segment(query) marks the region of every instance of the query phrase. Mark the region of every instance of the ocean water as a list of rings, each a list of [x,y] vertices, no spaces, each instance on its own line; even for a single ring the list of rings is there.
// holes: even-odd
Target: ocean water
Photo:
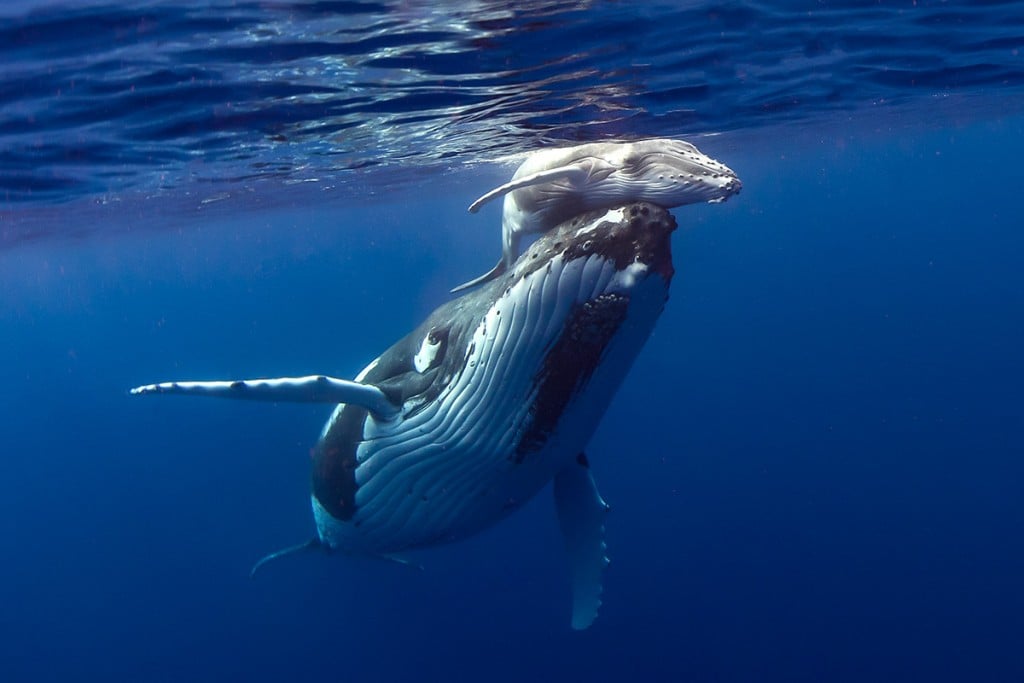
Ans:
[[[627,681],[1024,681],[1024,242],[1020,160],[1024,153],[1024,3],[913,2],[705,3],[304,2],[116,3],[17,0],[0,6],[0,565],[0,681]],[[651,136],[686,138],[739,173],[744,192],[724,204],[679,207],[671,301],[587,450],[597,482],[612,507],[606,532],[610,555],[601,614],[589,631],[571,631],[563,551],[548,490],[485,534],[423,553],[424,570],[342,556],[290,558],[249,579],[249,568],[262,554],[310,538],[309,456],[329,407],[128,396],[127,387],[160,380],[355,373],[450,296],[447,290],[490,267],[499,252],[500,209],[469,215],[468,203],[510,176],[519,154],[550,145]]]

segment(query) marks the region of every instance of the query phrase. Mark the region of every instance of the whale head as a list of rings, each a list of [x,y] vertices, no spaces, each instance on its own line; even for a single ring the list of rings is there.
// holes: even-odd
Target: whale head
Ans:
[[[738,193],[742,187],[740,180],[732,170],[720,162],[702,153],[693,145],[685,141],[669,139],[651,139],[615,145],[601,151],[600,159],[608,165],[597,164],[592,185],[586,189],[593,203],[627,200],[634,201],[648,201],[667,208],[702,202],[719,203]]]

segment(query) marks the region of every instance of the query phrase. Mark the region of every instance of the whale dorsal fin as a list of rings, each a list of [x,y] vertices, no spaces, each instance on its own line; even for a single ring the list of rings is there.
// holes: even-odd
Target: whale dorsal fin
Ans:
[[[601,604],[602,580],[603,571],[608,564],[604,539],[604,519],[609,507],[601,497],[588,467],[586,457],[580,453],[575,462],[557,474],[554,483],[554,490],[557,513],[569,560],[573,598],[572,627],[578,630],[588,628],[595,618]]]
[[[362,406],[379,418],[388,419],[398,414],[400,408],[391,402],[380,388],[374,385],[321,375],[312,375],[301,377],[290,377],[225,381],[197,381],[167,382],[140,386],[129,390],[132,395],[157,393],[195,395],[237,399],[284,402],[341,403]]]
[[[589,171],[582,165],[578,163],[567,165],[546,170],[516,178],[488,192],[472,203],[468,209],[470,213],[476,213],[482,205],[496,198],[518,189],[562,179],[567,179],[577,182],[584,180],[588,177]]]

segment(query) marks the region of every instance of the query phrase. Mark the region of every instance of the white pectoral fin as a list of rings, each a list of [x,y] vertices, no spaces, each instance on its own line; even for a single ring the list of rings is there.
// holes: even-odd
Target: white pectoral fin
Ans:
[[[608,564],[604,539],[604,519],[609,507],[601,497],[584,458],[581,454],[576,463],[559,472],[554,481],[554,490],[557,513],[569,560],[573,598],[572,627],[579,630],[589,627],[595,618],[601,604],[602,580],[603,571]]]
[[[130,390],[131,395],[158,393],[210,396],[225,398],[267,401],[326,403],[342,403],[362,406],[379,417],[388,418],[395,416],[399,410],[377,386],[320,375],[311,376],[227,381],[197,381],[167,382],[136,387]]]
[[[562,179],[566,179],[575,182],[586,180],[589,174],[586,168],[578,164],[573,164],[538,172],[520,177],[498,187],[485,194],[472,203],[468,209],[470,213],[476,213],[482,205],[498,197],[519,189]]]

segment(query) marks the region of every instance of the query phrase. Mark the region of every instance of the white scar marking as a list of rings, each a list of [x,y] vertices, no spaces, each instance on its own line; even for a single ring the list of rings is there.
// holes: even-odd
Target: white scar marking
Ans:
[[[440,340],[431,342],[431,337],[429,333],[423,340],[419,350],[414,357],[414,366],[417,371],[422,374],[432,366],[437,355],[440,345]]]

